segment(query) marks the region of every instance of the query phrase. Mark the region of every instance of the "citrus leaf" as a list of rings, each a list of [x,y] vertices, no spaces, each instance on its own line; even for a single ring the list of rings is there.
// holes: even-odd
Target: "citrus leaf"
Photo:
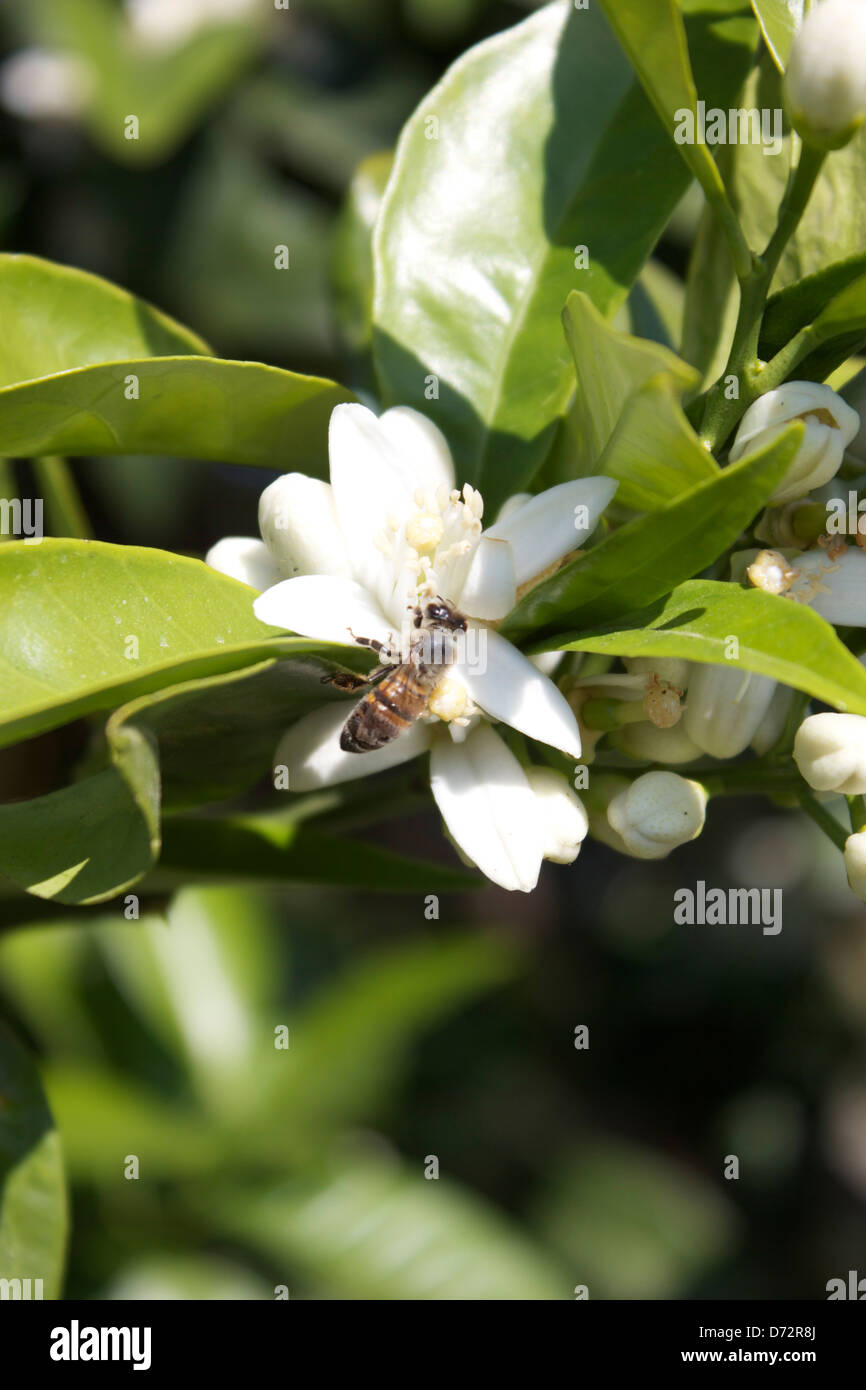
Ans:
[[[832,626],[808,607],[785,598],[723,582],[696,580],[684,583],[658,604],[628,616],[619,624],[564,640],[561,649],[590,651],[623,656],[678,657],[693,661],[730,665],[770,677],[845,711],[866,715],[866,671],[838,638]],[[739,655],[734,659],[727,656],[732,636],[737,639]]]
[[[0,747],[83,715],[185,680],[249,666],[279,653],[303,655],[323,647],[300,638],[274,638],[274,630],[257,621],[251,608],[255,592],[198,561],[161,551],[83,541],[46,539],[37,545],[14,541],[0,547]]]
[[[667,504],[623,526],[542,582],[534,586],[510,613],[502,628],[514,640],[537,629],[592,624],[634,610],[669,591],[715,561],[740,536],[786,473],[805,428],[799,423],[791,426],[768,447],[727,468]]]
[[[688,173],[666,131],[655,120],[597,6],[578,11],[558,0],[519,25],[471,49],[446,74],[405,126],[374,238],[374,348],[385,401],[424,408],[447,433],[463,477],[482,488],[491,507],[526,484],[550,447],[553,429],[574,388],[573,368],[555,321],[568,292],[581,286],[603,313],[612,312],[624,298],[688,182]],[[726,103],[741,81],[752,51],[740,36],[716,32],[705,16],[696,16],[691,29],[714,98]],[[581,267],[580,247],[589,251],[588,265]]]

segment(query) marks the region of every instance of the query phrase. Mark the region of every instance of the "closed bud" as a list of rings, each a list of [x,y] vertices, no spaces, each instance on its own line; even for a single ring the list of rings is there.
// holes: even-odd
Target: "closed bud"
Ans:
[[[607,820],[629,853],[640,859],[659,859],[667,856],[673,849],[695,838],[703,828],[707,797],[704,788],[698,783],[667,771],[651,771],[636,779],[628,788],[614,797],[607,808]]]
[[[689,736],[682,721],[673,727],[661,728],[648,721],[627,725],[613,735],[611,741],[630,756],[641,761],[673,765],[691,762],[701,757],[703,750],[697,746]]]
[[[850,795],[866,794],[866,718],[852,714],[825,712],[810,716],[803,721],[796,734],[793,755],[801,775],[815,790]]]
[[[850,139],[866,115],[866,9],[861,0],[824,0],[812,8],[795,37],[790,51],[783,89],[785,105],[791,122],[806,143],[821,149],[837,149]]]
[[[844,857],[849,886],[859,899],[866,902],[866,829],[848,836],[844,849]]]
[[[550,769],[539,767],[526,768],[526,776],[535,795],[542,825],[543,857],[556,863],[569,864],[576,859],[588,828],[588,817],[581,801],[571,788],[564,776]]]
[[[860,427],[859,415],[827,385],[813,382],[788,382],[758,398],[743,415],[730,452],[732,462],[768,446],[793,422],[800,420],[805,423],[805,432],[787,473],[769,500],[777,504],[799,498],[833,478],[841,465],[845,449],[854,438]]]
[[[728,759],[736,756],[748,747],[769,709],[777,684],[770,678],[736,668],[707,664],[696,667],[690,683],[683,723],[687,734],[702,751],[717,759]]]

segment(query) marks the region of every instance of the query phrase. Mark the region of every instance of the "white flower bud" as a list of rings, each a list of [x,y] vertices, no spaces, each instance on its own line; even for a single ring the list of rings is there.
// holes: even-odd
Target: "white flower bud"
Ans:
[[[683,659],[668,657],[653,658],[649,657],[625,657],[624,663],[628,672],[632,674],[645,674],[650,678],[654,676],[660,681],[666,682],[683,691],[687,689],[691,672],[691,663]]]
[[[526,777],[535,793],[542,826],[543,857],[556,863],[569,864],[576,859],[588,828],[588,817],[581,801],[571,788],[564,776],[548,768],[532,767],[526,769]]]
[[[866,902],[866,830],[849,835],[845,843],[844,852],[844,859],[849,885],[856,896]]]
[[[332,490],[329,484],[300,473],[291,473],[279,477],[264,490],[259,501],[259,524],[262,537],[282,575],[289,578],[312,574],[349,575],[349,567],[345,545],[338,525]]]
[[[674,765],[691,762],[701,757],[703,751],[689,736],[682,722],[670,728],[660,728],[647,721],[628,725],[617,731],[612,737],[612,742],[630,756],[643,761]]]
[[[760,756],[764,756],[778,741],[782,734],[791,704],[794,691],[789,687],[778,684],[766,713],[751,740],[751,748]]]
[[[744,413],[729,454],[732,462],[769,445],[794,421],[801,420],[805,423],[805,432],[787,473],[769,500],[773,503],[783,503],[800,497],[834,477],[841,465],[845,449],[854,438],[860,427],[859,414],[826,384],[794,381],[760,396]]]
[[[607,809],[607,818],[611,827],[621,838],[628,852],[641,859],[657,859],[665,857],[675,848],[695,838],[703,828],[707,797],[704,788],[698,783],[667,771],[652,771],[636,779],[629,788],[613,798]]]
[[[815,790],[850,795],[866,794],[866,718],[852,714],[825,712],[810,716],[803,721],[796,734],[793,753],[794,759],[802,776]]]
[[[718,759],[726,759],[738,755],[749,745],[767,712],[776,688],[775,680],[735,667],[725,667],[714,664],[705,664],[697,667],[691,679],[683,721],[686,733],[704,752]]]
[[[825,0],[812,8],[795,36],[790,52],[783,88],[785,104],[792,123],[806,143],[825,149],[837,148],[848,141],[866,114],[866,9],[860,0]]]

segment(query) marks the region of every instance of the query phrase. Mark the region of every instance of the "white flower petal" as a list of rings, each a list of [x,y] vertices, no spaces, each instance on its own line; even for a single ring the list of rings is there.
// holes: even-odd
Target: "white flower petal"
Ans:
[[[254,612],[260,621],[282,629],[323,641],[350,644],[354,635],[387,642],[390,634],[388,622],[366,590],[351,580],[327,576],[303,576],[276,584],[254,602]]]
[[[502,520],[498,521],[483,534],[488,538],[508,540],[513,547],[516,582],[520,585],[537,576],[568,553],[580,547],[595,529],[602,514],[617,490],[617,481],[597,475],[558,485],[539,494]]]
[[[501,619],[513,608],[516,600],[516,582],[513,551],[509,542],[483,535],[474,552],[468,574],[457,602],[461,612],[468,616],[489,621]]]
[[[563,775],[549,768],[536,766],[526,770],[526,776],[536,797],[542,824],[544,858],[560,864],[570,864],[575,860],[588,830],[588,817],[584,806]]]
[[[394,576],[393,567],[386,564],[377,542],[388,533],[388,520],[394,520],[401,531],[415,508],[414,493],[420,488],[435,490],[443,481],[453,486],[453,470],[444,440],[437,429],[417,413],[400,407],[378,419],[371,410],[357,404],[338,405],[331,414],[329,442],[331,482],[338,519],[355,579],[374,593],[384,608],[391,599]]]
[[[483,632],[478,658],[460,663],[459,674],[474,701],[489,715],[506,723],[531,737],[576,757],[580,757],[581,745],[577,719],[565,698],[553,682],[535,668],[527,657],[492,628]]]
[[[791,563],[800,576],[789,589],[788,596],[806,603],[829,622],[839,626],[866,626],[866,553],[858,547],[850,547],[841,557],[831,560],[825,551],[819,549],[806,552]]]
[[[452,457],[446,438],[436,425],[420,412],[408,407],[395,407],[385,412],[378,421],[381,434],[393,450],[407,476],[408,485],[413,493],[419,487],[434,493],[443,485],[450,491],[455,487],[455,477]]]
[[[279,581],[280,575],[277,567],[262,540],[247,537],[229,536],[219,540],[209,549],[205,557],[205,563],[217,571],[247,584],[260,591],[267,589]]]
[[[406,762],[426,752],[431,740],[431,725],[419,722],[381,749],[361,754],[345,752],[340,748],[340,733],[353,707],[351,700],[335,704],[329,704],[305,716],[290,728],[280,741],[274,759],[275,767],[284,766],[288,769],[288,791],[303,792],[358,779]]]
[[[301,575],[319,574],[349,576],[350,568],[342,533],[338,524],[332,489],[328,483],[296,472],[278,478],[264,490],[259,502],[259,526],[266,545],[285,578]]]
[[[481,724],[462,745],[444,737],[434,741],[431,754],[431,786],[437,803],[451,837],[486,876],[503,888],[528,892],[535,887],[541,867],[544,836],[536,797],[517,759],[489,726]]]

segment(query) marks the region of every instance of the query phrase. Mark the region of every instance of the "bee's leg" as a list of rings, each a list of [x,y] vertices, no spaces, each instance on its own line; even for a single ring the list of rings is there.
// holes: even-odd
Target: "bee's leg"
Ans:
[[[379,654],[387,644],[379,640],[356,635],[350,627],[347,630],[357,644],[368,647]]]
[[[381,679],[392,668],[384,665],[377,668],[364,677],[347,671],[338,671],[321,677],[321,684],[332,684],[337,688],[349,691],[356,691],[365,686],[371,685]]]

